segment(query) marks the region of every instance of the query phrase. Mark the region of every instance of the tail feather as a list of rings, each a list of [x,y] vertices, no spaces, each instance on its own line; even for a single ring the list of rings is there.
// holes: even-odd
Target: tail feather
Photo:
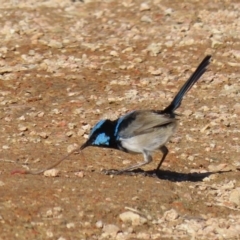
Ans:
[[[211,56],[209,55],[207,55],[203,60],[195,71],[182,87],[178,93],[168,107],[167,107],[161,112],[166,113],[172,113],[179,107],[180,107],[183,96],[186,94],[197,81],[205,72],[207,69],[207,67],[210,63]]]

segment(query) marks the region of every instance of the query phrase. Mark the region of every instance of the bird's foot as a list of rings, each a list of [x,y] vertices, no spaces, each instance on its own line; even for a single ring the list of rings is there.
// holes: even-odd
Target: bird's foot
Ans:
[[[102,172],[103,173],[107,175],[120,175],[124,173],[126,173],[120,170],[112,169],[108,169],[110,170],[103,169]]]
[[[120,175],[137,176],[142,176],[158,178],[158,175],[156,171],[146,172],[141,169],[129,170],[121,170],[111,169],[107,170],[105,169],[101,171],[103,172],[102,173],[106,174],[107,175]]]

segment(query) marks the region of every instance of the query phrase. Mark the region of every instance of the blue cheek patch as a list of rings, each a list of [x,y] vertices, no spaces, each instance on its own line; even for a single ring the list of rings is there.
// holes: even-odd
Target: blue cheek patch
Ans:
[[[105,134],[106,133],[102,133],[98,135],[95,140],[92,144],[95,145],[109,145],[109,143],[110,137]]]

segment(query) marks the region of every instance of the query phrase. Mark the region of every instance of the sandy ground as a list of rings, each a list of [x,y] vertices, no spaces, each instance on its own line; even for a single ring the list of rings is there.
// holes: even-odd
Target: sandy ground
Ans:
[[[240,38],[240,1],[181,1],[162,0],[136,1],[132,0],[114,1],[109,0],[77,2],[52,0],[48,1],[6,1],[0,0],[0,122],[1,126],[0,143],[0,239],[141,239],[240,239],[240,182],[239,177],[240,153]],[[133,175],[107,176],[102,173],[102,169],[119,169],[143,160],[141,155],[130,155],[119,151],[99,148],[87,148],[82,154],[76,153],[57,167],[57,176],[10,174],[14,169],[41,169],[58,160],[87,139],[90,130],[99,119],[109,118],[114,119],[134,109],[160,109],[165,108],[206,54],[212,54],[213,60],[208,70],[187,95],[178,111],[180,120],[178,130],[168,145],[170,152],[157,177],[143,176],[142,171],[150,172],[155,169],[161,157],[161,152],[154,153],[154,161]]]

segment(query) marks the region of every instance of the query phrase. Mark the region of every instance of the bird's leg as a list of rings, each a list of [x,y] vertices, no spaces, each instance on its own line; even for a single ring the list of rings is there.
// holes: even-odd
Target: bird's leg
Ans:
[[[139,163],[123,169],[119,170],[119,172],[122,172],[131,171],[138,168],[148,164],[152,161],[152,157],[150,153],[149,155],[149,152],[144,150],[143,152],[144,160],[143,162]]]
[[[127,172],[129,172],[133,170],[148,164],[152,161],[152,157],[150,153],[149,152],[144,150],[143,152],[144,160],[143,162],[139,163],[123,169],[119,170],[105,170],[104,173],[109,175],[110,174],[117,174],[115,175],[121,174]]]
[[[157,173],[161,166],[167,155],[169,151],[167,147],[164,145],[160,147],[160,149],[163,154],[162,158],[159,164],[158,165],[158,166],[155,171]]]

